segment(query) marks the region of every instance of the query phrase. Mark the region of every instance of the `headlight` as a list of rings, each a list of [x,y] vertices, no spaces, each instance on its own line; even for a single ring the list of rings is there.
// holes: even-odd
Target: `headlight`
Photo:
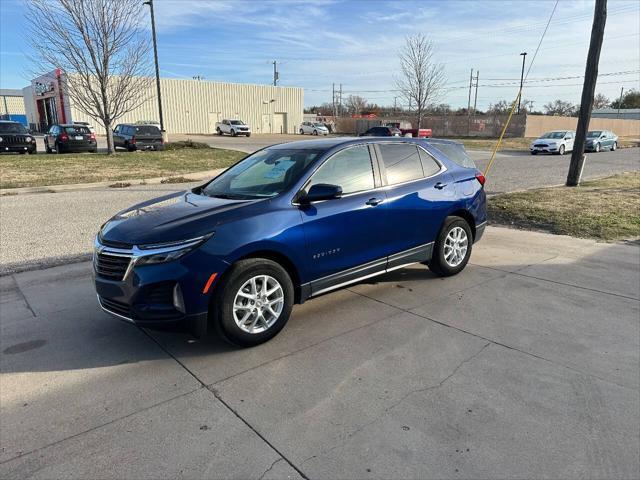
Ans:
[[[144,245],[138,247],[134,254],[134,261],[136,266],[163,263],[172,261],[180,258],[201,245],[209,239],[213,233],[207,235],[183,241],[158,244]]]
[[[33,137],[26,137],[26,141],[27,143],[31,143],[33,139],[31,138]]]
[[[0,142],[4,141],[3,140],[1,136],[0,138]]]

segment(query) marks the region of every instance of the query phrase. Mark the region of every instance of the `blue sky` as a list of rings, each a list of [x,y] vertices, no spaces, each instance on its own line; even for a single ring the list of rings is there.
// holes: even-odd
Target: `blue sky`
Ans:
[[[343,84],[344,95],[357,94],[379,104],[394,104],[394,78],[398,70],[398,52],[408,34],[423,33],[434,41],[439,59],[445,66],[447,89],[437,103],[448,103],[455,107],[466,106],[470,68],[480,71],[478,108],[483,109],[502,99],[510,100],[516,95],[521,66],[520,51],[528,51],[530,61],[555,1],[480,1],[284,0],[155,0],[161,74],[166,77],[187,78],[200,74],[208,80],[247,83],[271,83],[273,59],[279,60],[280,84],[305,87],[305,105],[312,105],[331,100],[331,83]],[[535,109],[556,98],[579,103],[582,78],[547,79],[561,77],[580,77],[584,72],[594,5],[594,0],[565,0],[560,2],[530,75],[531,83],[524,89],[523,98],[533,100]],[[622,87],[640,89],[640,1],[610,0],[597,91],[615,99]],[[0,88],[19,88],[28,84],[28,65],[25,56],[29,51],[24,34],[26,23],[23,0],[0,0]]]

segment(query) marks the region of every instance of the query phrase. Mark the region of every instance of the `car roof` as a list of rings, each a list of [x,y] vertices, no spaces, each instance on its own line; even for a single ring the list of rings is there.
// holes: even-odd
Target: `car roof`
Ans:
[[[368,137],[336,137],[313,140],[303,140],[273,145],[267,148],[280,149],[292,149],[309,150],[313,149],[320,150],[328,150],[335,147],[355,144],[385,142],[414,143],[420,145],[426,140],[422,138],[406,137],[388,137],[384,136],[376,137],[370,136]],[[460,144],[457,142],[447,140],[436,139],[435,143],[439,142],[441,143]]]

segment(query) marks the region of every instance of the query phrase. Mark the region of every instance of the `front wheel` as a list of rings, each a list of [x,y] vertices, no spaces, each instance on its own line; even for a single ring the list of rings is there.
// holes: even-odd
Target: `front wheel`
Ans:
[[[232,137],[236,137],[237,135],[235,130],[231,130],[231,132],[230,132]]]
[[[534,151],[529,152],[532,154],[530,155],[537,155],[537,153],[538,152]]]
[[[313,133],[314,136],[317,136],[318,134],[317,130],[314,130]]]
[[[440,233],[437,238],[429,265],[430,270],[440,276],[451,276],[456,274],[463,270],[468,262],[471,254],[473,241],[471,229],[468,223],[460,217],[451,216],[446,218]]]
[[[301,134],[299,135],[304,135],[304,132],[301,128],[299,132]]]
[[[617,149],[617,142],[614,142],[611,147],[611,151],[616,151]]]
[[[594,150],[597,154],[598,153],[601,151],[601,147],[600,143],[596,143],[595,148],[594,146]]]
[[[220,128],[217,128],[216,131],[219,136],[223,135],[222,134],[222,132]]]
[[[247,133],[246,136],[248,139],[251,135],[251,133]]]
[[[212,316],[216,326],[224,338],[234,344],[245,347],[255,346],[271,339],[284,327],[288,320],[293,306],[294,294],[293,284],[286,270],[277,263],[267,259],[243,259],[234,265],[214,297],[212,304]]]
[[[565,147],[566,146],[562,145],[559,147],[558,154],[560,155],[564,155],[565,151]]]

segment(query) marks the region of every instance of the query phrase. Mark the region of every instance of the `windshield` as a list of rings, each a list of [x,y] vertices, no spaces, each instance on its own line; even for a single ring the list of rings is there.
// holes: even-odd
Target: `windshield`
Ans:
[[[0,122],[0,133],[7,133],[26,134],[28,133],[26,129],[22,124],[18,123],[6,123]]]
[[[315,128],[316,127],[320,127],[324,128],[326,126],[322,123],[314,123]]]
[[[562,131],[560,132],[547,132],[539,138],[563,139],[566,133],[567,132]]]
[[[240,120],[231,120],[230,123],[232,125],[244,125],[244,122]]]
[[[324,150],[267,148],[249,156],[216,178],[203,189],[203,194],[212,197],[234,199],[249,199],[273,197],[287,190],[296,183],[309,165],[321,154]]]
[[[599,137],[602,133],[602,131],[589,131],[587,135],[587,137]]]

